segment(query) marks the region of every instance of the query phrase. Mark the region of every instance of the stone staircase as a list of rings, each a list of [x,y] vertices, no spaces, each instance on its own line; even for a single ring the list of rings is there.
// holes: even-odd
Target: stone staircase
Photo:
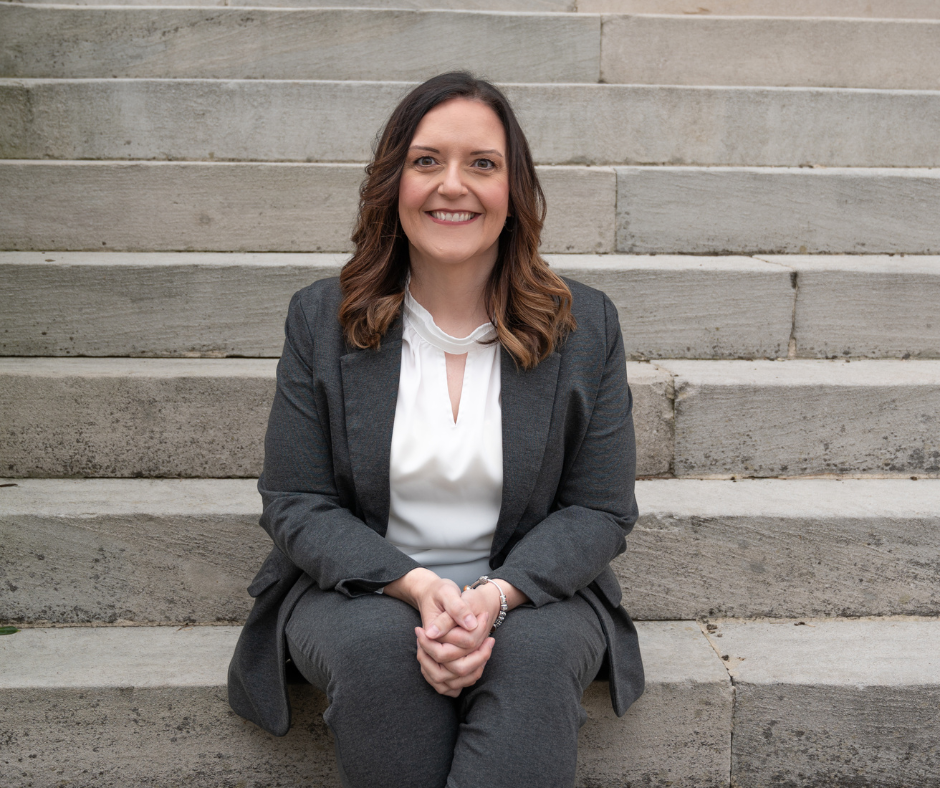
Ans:
[[[310,281],[337,273],[347,254],[358,186],[376,131],[410,84],[451,67],[469,68],[506,86],[531,142],[550,207],[543,246],[555,270],[606,290],[619,308],[636,408],[641,517],[616,568],[640,632],[649,688],[622,721],[613,718],[601,682],[588,690],[578,776],[580,788],[826,786],[897,788],[940,786],[940,100],[940,5],[929,0],[256,0],[96,3],[0,2],[0,357],[0,622],[22,630],[0,638],[0,786],[339,786],[320,694],[295,685],[295,727],[279,740],[232,715],[225,702],[225,669],[250,601],[244,589],[267,549],[255,484],[288,297]]]

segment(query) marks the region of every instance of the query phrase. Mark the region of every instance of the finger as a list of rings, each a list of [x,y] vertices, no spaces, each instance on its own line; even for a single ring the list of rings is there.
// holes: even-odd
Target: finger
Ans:
[[[474,630],[478,625],[477,619],[467,602],[462,598],[461,593],[458,587],[455,585],[451,588],[446,586],[442,591],[441,599],[444,609],[457,624],[470,631]]]
[[[469,648],[464,648],[448,643],[439,642],[428,638],[425,632],[422,628],[418,627],[415,630],[419,647],[425,651],[432,659],[439,663],[448,663],[454,660],[466,656],[471,653],[475,649]]]
[[[422,649],[418,648],[417,653],[417,658],[422,668],[422,672],[430,682],[438,684],[443,684],[457,676],[448,669],[448,668],[435,661]]]
[[[477,649],[481,645],[489,630],[486,626],[487,617],[485,613],[478,616],[478,625],[475,630],[469,631],[461,627],[455,627],[437,640],[441,642],[448,643],[463,649],[470,651]]]
[[[443,666],[451,673],[461,677],[469,676],[477,672],[482,672],[483,668],[491,656],[493,639],[489,637],[481,647],[469,655],[450,662]]]
[[[437,639],[456,629],[461,629],[454,620],[449,613],[443,612],[433,619],[426,629],[429,638],[433,639]]]

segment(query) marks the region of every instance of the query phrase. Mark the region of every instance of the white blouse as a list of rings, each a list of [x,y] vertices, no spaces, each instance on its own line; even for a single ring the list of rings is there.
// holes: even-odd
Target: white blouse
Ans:
[[[496,336],[492,323],[483,324],[465,338],[456,338],[444,333],[406,288],[401,369],[390,456],[390,513],[386,539],[420,563],[461,586],[471,583],[489,571],[488,558],[501,503],[503,476],[499,344],[479,344]],[[445,352],[467,355],[457,419],[455,423],[447,386]]]

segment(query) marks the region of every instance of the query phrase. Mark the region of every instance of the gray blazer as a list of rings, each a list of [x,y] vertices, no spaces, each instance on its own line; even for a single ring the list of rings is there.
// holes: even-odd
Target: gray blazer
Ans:
[[[400,369],[402,322],[399,316],[377,350],[356,350],[346,344],[337,317],[341,296],[338,279],[321,280],[293,295],[286,322],[284,350],[277,369],[277,388],[266,434],[264,468],[258,483],[264,506],[260,522],[275,545],[247,591],[256,599],[229,666],[229,701],[234,711],[275,735],[285,735],[291,724],[287,692],[285,625],[297,600],[313,584],[351,597],[374,592],[419,565],[384,539],[389,513],[389,457]],[[613,709],[620,716],[643,691],[644,682],[636,631],[621,603],[621,588],[608,563],[625,549],[625,538],[638,517],[634,494],[635,450],[631,395],[627,384],[623,344],[616,308],[602,292],[569,280],[578,327],[553,354],[530,371],[521,371],[501,349],[501,389],[504,485],[489,564],[526,595],[536,607],[579,594],[595,609],[607,637],[607,663]]]

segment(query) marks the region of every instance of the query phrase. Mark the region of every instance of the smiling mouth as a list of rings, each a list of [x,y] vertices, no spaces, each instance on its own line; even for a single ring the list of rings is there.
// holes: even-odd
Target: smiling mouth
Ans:
[[[457,212],[435,211],[430,211],[426,213],[434,220],[439,223],[454,224],[466,224],[478,217],[480,214],[472,212]]]

